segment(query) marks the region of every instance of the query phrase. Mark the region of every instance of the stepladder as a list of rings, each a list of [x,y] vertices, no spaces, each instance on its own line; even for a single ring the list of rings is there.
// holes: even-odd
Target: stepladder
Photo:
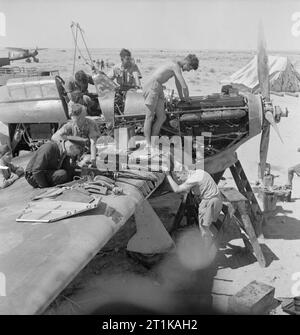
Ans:
[[[236,219],[235,222],[237,222],[242,234],[241,234],[246,248],[250,251],[253,252],[257,260],[261,267],[266,267],[266,261],[264,255],[262,251],[252,223],[247,205],[247,198],[241,194],[238,190],[232,187],[228,187],[226,188],[220,188],[221,193],[224,201],[223,209],[222,210],[224,214],[224,219],[223,226],[225,225],[226,230],[226,224],[234,215]],[[229,209],[226,203],[230,203],[233,209],[232,213],[229,213]]]
[[[240,193],[245,197],[245,206],[257,237],[263,237],[263,233],[262,228],[264,220],[264,217],[260,207],[250,184],[248,180],[244,170],[239,160],[237,160],[233,165],[229,167],[237,188]],[[218,184],[223,175],[226,170],[219,172],[213,176],[216,183]]]
[[[229,167],[237,188],[238,189],[230,188],[226,188],[220,190],[225,201],[229,202],[239,217],[239,227],[247,236],[243,235],[244,244],[248,249],[252,249],[259,263],[262,267],[266,267],[266,262],[258,241],[258,237],[263,237],[262,227],[264,218],[261,210],[254,193],[243,168],[239,160],[237,160],[233,165]],[[225,170],[213,176],[216,182],[218,184],[225,171]],[[227,206],[223,206],[223,212],[225,215],[225,221],[230,220]]]
[[[251,186],[247,178],[243,168],[239,160],[229,168],[231,172],[237,187],[239,191],[246,199],[245,205],[250,219],[252,223],[257,237],[263,237],[262,227],[264,219],[263,214],[258,203]]]

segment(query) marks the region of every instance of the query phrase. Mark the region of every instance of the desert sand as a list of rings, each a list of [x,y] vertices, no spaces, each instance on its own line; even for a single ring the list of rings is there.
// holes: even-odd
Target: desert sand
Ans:
[[[197,271],[182,269],[176,257],[172,253],[163,261],[150,270],[128,258],[125,251],[126,237],[121,235],[120,240],[116,241],[112,248],[102,251],[78,276],[47,310],[45,314],[78,314],[105,302],[124,298],[139,302],[144,306],[165,311],[170,306],[175,306],[179,296],[196,305],[203,296],[211,296],[214,309],[226,313],[228,298],[253,280],[257,280],[275,287],[275,298],[295,296],[296,276],[300,271],[300,178],[295,177],[291,202],[278,202],[276,211],[265,214],[264,237],[260,242],[268,264],[266,268],[261,268],[253,256],[243,252],[242,240],[229,231],[227,238],[230,244],[220,250],[212,265],[198,275]],[[281,143],[275,132],[271,129],[271,134],[268,158],[273,174],[278,175],[274,184],[281,185],[286,184],[287,168],[300,162],[300,153],[296,152],[300,144],[300,137],[298,129],[300,122],[300,98],[271,96],[274,103],[289,110],[289,118],[283,118],[278,126],[285,144]],[[202,95],[221,91],[219,81],[246,64],[253,56],[253,52],[241,53],[216,53],[202,51],[200,55],[200,67],[198,72],[188,75],[188,83],[192,95]],[[253,187],[257,178],[260,135],[258,135],[238,149],[238,156]],[[150,56],[149,52],[138,51],[133,55],[142,59],[141,70],[146,76],[158,61],[176,54],[176,52],[156,52]],[[65,77],[70,74],[72,54],[70,50],[66,55],[61,53],[59,57],[67,57],[60,70]],[[117,62],[117,52],[107,51],[107,55],[102,56]],[[224,185],[233,185],[231,174],[227,170]],[[277,314],[284,314],[279,306],[271,312]],[[45,67],[51,64],[50,59],[39,65]],[[291,59],[299,63],[298,57],[292,55]],[[169,292],[182,292],[174,296]],[[298,295],[300,295],[300,288],[298,284]]]
[[[216,257],[208,267],[204,267],[201,257],[196,232],[192,233],[183,258],[178,255],[182,249],[182,240],[177,240],[179,252],[172,252],[150,269],[129,258],[124,250],[129,236],[121,232],[117,238],[90,263],[74,281],[47,310],[45,314],[71,314],[84,313],[98,306],[100,313],[126,313],[128,306],[124,309],[120,303],[126,301],[152,312],[170,313],[174,312],[191,314],[204,311],[200,309],[212,303],[213,310],[208,309],[208,313],[228,313],[228,298],[254,280],[273,286],[275,290],[275,297],[280,301],[300,293],[298,283],[300,276],[300,251],[300,179],[295,176],[292,202],[278,202],[275,212],[265,213],[265,223],[263,227],[264,238],[258,239],[267,262],[267,268],[260,267],[254,256],[246,252],[243,243],[234,225],[227,226],[222,244]],[[297,126],[300,121],[299,106],[300,99],[288,96],[282,97],[272,96],[273,102],[283,108],[287,107],[290,111],[288,118],[283,118],[279,124],[280,131],[284,141],[283,145],[274,131],[271,132],[268,160],[273,174],[278,176],[275,180],[275,185],[282,185],[286,182],[287,168],[300,161],[300,153],[296,153],[299,144]],[[259,135],[238,149],[238,156],[254,189],[257,178],[257,166],[259,159]],[[230,186],[234,184],[230,171],[227,171],[222,186]],[[284,314],[279,302],[274,304],[271,314]],[[164,211],[173,210],[169,200],[165,205]],[[165,212],[160,212],[161,220],[164,221]],[[133,221],[127,224],[133,229]],[[184,260],[185,264],[181,263],[180,259]],[[110,305],[113,301],[117,305]]]

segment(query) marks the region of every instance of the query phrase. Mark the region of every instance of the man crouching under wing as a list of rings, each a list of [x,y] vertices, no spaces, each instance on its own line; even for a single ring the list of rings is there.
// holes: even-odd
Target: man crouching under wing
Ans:
[[[202,237],[208,245],[212,242],[213,235],[210,229],[211,224],[217,220],[222,209],[222,202],[219,188],[209,173],[201,169],[198,169],[189,171],[184,170],[178,174],[179,182],[183,182],[179,186],[171,176],[169,171],[166,172],[167,179],[173,191],[177,193],[182,192],[190,192],[190,190],[197,200],[198,204],[198,223]]]
[[[146,140],[147,146],[151,147],[151,136],[158,136],[160,132],[161,127],[166,119],[164,104],[163,84],[167,82],[170,78],[174,77],[176,86],[180,99],[190,102],[188,87],[182,75],[182,71],[189,71],[198,69],[199,62],[198,58],[193,54],[189,54],[186,58],[171,61],[163,65],[154,71],[150,78],[148,79],[143,87],[143,92],[146,108],[147,106],[146,116],[144,126],[144,133]],[[156,118],[154,123],[153,124],[154,118]]]

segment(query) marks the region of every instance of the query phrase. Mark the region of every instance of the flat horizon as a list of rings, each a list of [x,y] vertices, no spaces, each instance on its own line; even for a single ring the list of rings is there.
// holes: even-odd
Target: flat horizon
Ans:
[[[143,50],[160,51],[158,52],[165,51],[182,51],[205,52],[231,52],[235,53],[236,52],[255,53],[258,51],[254,49],[222,49],[216,48],[204,49],[182,48],[154,48],[148,47],[150,48],[128,48],[131,50],[141,51]],[[300,54],[300,47],[299,50],[283,49],[282,50],[278,49],[267,49],[267,52],[273,52],[278,53],[282,52],[287,53]],[[44,47],[38,47],[40,48],[46,48],[46,50],[67,50],[69,51],[74,49],[74,47]],[[125,46],[120,46],[119,48],[115,47],[88,48],[90,49],[88,50],[120,50]],[[29,47],[11,46],[11,48],[21,48],[26,49],[33,50],[36,48],[34,47]],[[7,47],[0,47],[0,51],[8,51]]]

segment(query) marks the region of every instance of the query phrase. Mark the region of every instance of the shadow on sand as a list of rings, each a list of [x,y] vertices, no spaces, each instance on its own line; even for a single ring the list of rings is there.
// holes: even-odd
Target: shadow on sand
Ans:
[[[265,215],[265,224],[263,228],[263,231],[265,239],[277,239],[292,240],[296,240],[300,239],[300,220],[294,217],[286,215],[294,212],[292,211],[283,209],[282,206],[277,206],[276,210],[271,214]]]

